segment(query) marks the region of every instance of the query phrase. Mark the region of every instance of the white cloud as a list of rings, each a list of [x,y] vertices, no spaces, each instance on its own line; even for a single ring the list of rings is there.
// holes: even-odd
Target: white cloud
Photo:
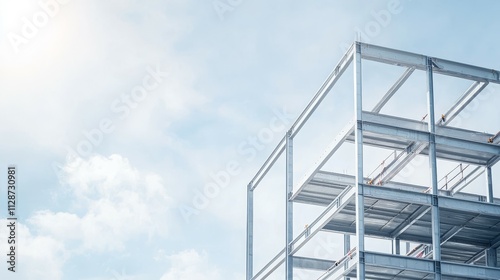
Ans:
[[[216,267],[209,262],[209,258],[205,252],[201,253],[193,249],[189,249],[167,257],[171,263],[171,267],[159,280],[176,280],[180,279],[185,280],[216,280],[221,278],[219,271]]]
[[[16,272],[12,273],[6,269],[6,265],[0,269],[0,279],[10,279],[14,280],[19,279],[27,280],[36,279],[62,279],[63,275],[62,268],[69,255],[61,241],[54,237],[43,235],[33,235],[25,224],[17,223],[17,257]],[[7,219],[0,219],[0,240],[7,240]],[[0,242],[0,252],[7,252],[7,242]]]
[[[108,157],[97,155],[87,160],[76,158],[64,167],[64,183],[69,187],[74,198],[75,206],[81,214],[70,213],[66,212],[38,211],[28,220],[40,233],[55,237],[59,240],[68,241],[76,240],[78,244],[78,250],[99,252],[112,251],[119,251],[125,249],[125,243],[132,238],[139,235],[145,235],[150,238],[154,236],[165,236],[169,219],[169,209],[172,202],[168,195],[159,176],[155,174],[143,174],[131,166],[128,160],[119,155],[112,155]]]

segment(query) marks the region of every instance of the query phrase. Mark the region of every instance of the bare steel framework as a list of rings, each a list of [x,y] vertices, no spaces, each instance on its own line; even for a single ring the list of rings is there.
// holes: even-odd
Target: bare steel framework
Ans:
[[[486,133],[456,128],[447,125],[490,83],[500,84],[500,71],[493,70],[413,53],[363,43],[355,42],[351,47],[248,185],[247,192],[247,248],[246,279],[265,279],[284,263],[287,280],[293,279],[294,268],[324,271],[320,279],[500,279],[497,254],[500,243],[500,201],[493,197],[492,168],[500,159],[500,136]],[[354,72],[354,115],[351,121],[341,130],[315,164],[299,182],[293,185],[293,140],[324,98],[352,63]],[[253,266],[254,192],[261,181],[282,154],[286,157],[286,246],[263,267],[256,271]],[[425,71],[427,78],[427,122],[380,114],[381,109],[415,71]],[[403,67],[407,69],[371,111],[362,110],[362,62],[365,60]],[[436,73],[471,81],[471,86],[439,120],[435,120],[433,77]],[[299,257],[294,254],[321,231],[344,233],[344,257],[338,260]],[[413,158],[420,154],[428,156],[431,181],[427,187],[391,181]],[[352,175],[334,173],[321,169],[331,157],[346,142],[354,143],[356,172]],[[397,151],[380,172],[368,178],[364,176],[363,149],[365,145],[391,149]],[[324,206],[324,211],[302,232],[293,237],[293,203],[304,203]],[[437,159],[456,161],[459,165],[454,171],[462,175],[453,182],[446,180],[446,189],[437,177]],[[392,240],[393,248],[392,255],[365,250],[365,236]],[[486,196],[462,193],[462,189],[484,172],[486,179]],[[422,244],[409,251],[401,252],[400,242]],[[350,236],[355,238],[357,246],[350,249]]]

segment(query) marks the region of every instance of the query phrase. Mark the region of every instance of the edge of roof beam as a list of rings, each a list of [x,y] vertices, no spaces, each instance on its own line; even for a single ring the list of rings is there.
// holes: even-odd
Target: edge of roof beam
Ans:
[[[399,66],[412,67],[421,70],[426,70],[426,61],[428,57],[424,55],[378,46],[365,43],[359,43],[361,46],[361,54],[363,59],[375,61]],[[438,58],[432,57],[433,65],[433,71],[440,74],[478,81],[485,81],[500,84],[500,72],[496,70],[452,61]]]

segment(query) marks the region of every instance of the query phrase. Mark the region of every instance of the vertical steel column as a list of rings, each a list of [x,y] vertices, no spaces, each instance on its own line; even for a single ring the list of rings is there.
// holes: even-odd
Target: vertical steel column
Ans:
[[[487,186],[487,202],[492,203],[493,203],[494,198],[493,197],[493,190],[492,175],[492,171],[490,166],[487,166],[485,169],[486,178]]]
[[[348,234],[344,234],[344,255],[347,255],[349,252],[351,248],[350,243],[350,235]],[[349,261],[346,261],[344,265],[344,269],[347,270],[349,263]],[[343,278],[346,280],[350,280],[350,278],[348,277]]]
[[[492,171],[490,166],[487,166],[485,169],[487,188],[487,202],[492,203],[493,203],[494,200],[493,193]],[[486,261],[486,265],[492,267],[496,267],[497,265],[497,248],[488,248],[485,253]]]
[[[247,185],[247,233],[246,240],[247,238],[246,259],[246,279],[251,280],[253,276],[253,213],[253,193],[252,186],[253,188],[252,182]]]
[[[486,261],[486,265],[490,267],[497,267],[497,248],[488,248],[485,253]]]
[[[291,254],[291,243],[293,240],[293,203],[291,200],[293,189],[293,143],[292,132],[293,131],[289,130],[286,135],[286,240],[286,259],[285,263],[286,271],[286,280],[293,280],[293,257]]]
[[[429,144],[429,166],[431,174],[432,200],[431,217],[432,215],[432,238],[433,258],[435,262],[435,280],[440,280],[441,276],[440,261],[441,261],[440,232],[440,220],[438,200],[438,190],[437,167],[436,153],[435,132],[434,102],[433,81],[433,62],[431,57],[427,57],[427,80],[428,88],[427,103],[429,120],[428,118]]]
[[[400,243],[401,243],[399,238],[396,238],[392,239],[392,253],[395,254],[400,255]]]
[[[361,53],[361,47],[359,42],[356,42],[356,49],[354,53],[354,102],[355,132],[355,166],[357,171],[355,175],[356,189],[356,233],[358,244],[357,249],[358,253],[357,256],[358,260],[357,265],[357,279],[361,280],[365,280],[364,239],[365,230],[364,225],[364,211],[363,176],[363,143],[362,120],[362,84]]]

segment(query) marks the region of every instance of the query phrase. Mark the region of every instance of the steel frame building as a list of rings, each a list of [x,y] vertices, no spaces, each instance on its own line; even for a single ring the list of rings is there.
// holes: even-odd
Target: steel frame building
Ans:
[[[293,268],[323,270],[322,279],[500,279],[497,254],[500,243],[500,201],[493,197],[492,168],[500,159],[500,136],[446,126],[490,83],[500,84],[500,72],[484,68],[359,42],[355,42],[348,51],[248,185],[247,192],[247,246],[246,279],[265,279],[284,263],[286,279],[293,279]],[[293,140],[324,98],[351,64],[354,71],[354,116],[328,147],[324,153],[301,181],[293,185]],[[286,160],[286,246],[259,271],[254,272],[253,261],[254,192],[263,178],[283,153]],[[381,114],[380,111],[414,71],[425,71],[427,79],[427,121],[419,121]],[[362,62],[365,60],[403,67],[407,69],[371,111],[362,110]],[[441,118],[435,119],[433,77],[436,73],[471,81],[472,85]],[[338,260],[298,257],[294,254],[320,231],[344,233],[344,257]],[[427,187],[390,180],[418,154],[428,156],[431,181]],[[363,148],[365,144],[399,151],[381,171],[370,178],[364,177]],[[356,172],[352,175],[334,173],[321,169],[330,157],[346,142],[354,143]],[[324,206],[324,211],[302,232],[293,237],[293,204],[297,202]],[[461,175],[459,179],[443,188],[437,183],[437,159],[444,159],[458,162]],[[393,254],[388,254],[365,250],[365,236],[392,240]],[[483,196],[459,192],[468,184],[484,172],[486,179],[487,196]],[[406,253],[399,248],[402,241],[421,245]],[[358,244],[354,249],[350,247],[349,237],[354,237]],[[468,172],[462,170],[470,165]]]

